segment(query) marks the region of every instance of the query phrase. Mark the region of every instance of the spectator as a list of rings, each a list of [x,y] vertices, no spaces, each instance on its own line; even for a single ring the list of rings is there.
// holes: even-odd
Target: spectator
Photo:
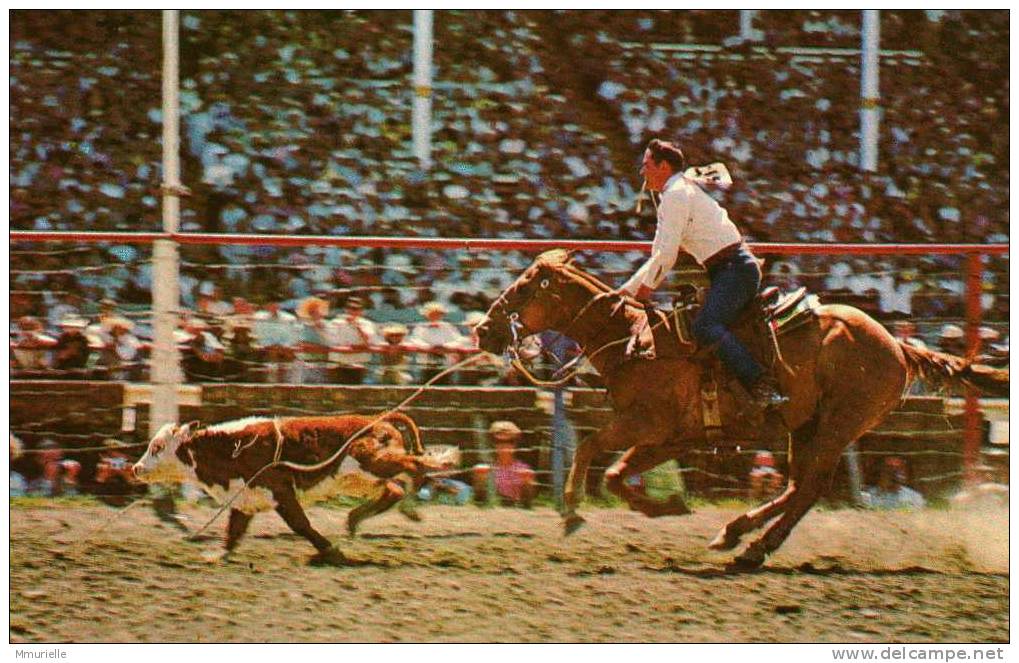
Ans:
[[[332,355],[338,364],[337,373],[337,382],[344,384],[362,384],[365,378],[368,364],[371,360],[370,347],[377,344],[377,333],[375,324],[364,316],[364,301],[359,297],[353,296],[348,298],[345,304],[345,313],[335,318],[332,323],[335,345],[354,351],[337,352]]]
[[[49,310],[48,321],[50,328],[57,328],[63,320],[69,318],[82,318],[83,314],[81,307],[81,299],[80,295],[72,291],[68,291],[61,294],[60,301]]]
[[[10,497],[17,497],[27,495],[28,488],[28,484],[25,478],[22,474],[15,470],[15,462],[19,460],[22,456],[24,451],[24,446],[20,439],[9,433],[10,450],[9,471],[9,487]]]
[[[54,441],[45,438],[40,444],[35,458],[40,476],[31,482],[29,486],[29,493],[46,496],[76,495],[78,488],[78,476],[80,472],[80,463],[75,460],[63,458],[62,452]]]
[[[319,297],[308,297],[301,301],[297,309],[297,315],[300,325],[297,360],[295,367],[298,372],[297,382],[304,384],[324,384],[330,382],[330,348],[336,344],[336,335],[326,319],[329,311],[329,303]]]
[[[922,495],[906,485],[907,475],[905,462],[901,458],[895,457],[887,457],[882,464],[877,484],[864,489],[861,494],[863,505],[873,509],[919,509],[925,506],[926,502]]]
[[[926,349],[926,345],[923,340],[918,337],[917,331],[915,323],[909,320],[900,320],[894,322],[892,326],[893,337],[902,342],[921,349]]]
[[[245,368],[242,363],[227,355],[226,348],[214,331],[206,322],[197,318],[192,318],[185,323],[185,331],[190,337],[182,354],[181,362],[185,374],[190,381],[197,382],[242,381],[245,374]]]
[[[380,358],[381,368],[380,384],[403,385],[413,383],[413,376],[409,369],[408,348],[403,344],[409,331],[405,325],[398,323],[391,323],[383,327],[381,331],[384,342],[381,348]]]
[[[949,500],[954,508],[981,508],[992,507],[1009,508],[1009,484],[1002,477],[1000,472],[990,465],[983,463],[974,467],[975,483],[963,489]]]
[[[286,381],[291,371],[291,365],[296,356],[293,348],[298,340],[296,317],[290,313],[282,311],[278,302],[270,301],[265,304],[264,308],[252,315],[253,325],[252,331],[256,350],[260,350],[262,359],[266,362],[264,378],[266,382],[275,383]]]
[[[422,306],[420,312],[427,322],[416,325],[408,340],[408,344],[425,352],[418,357],[421,370],[420,378],[422,382],[428,382],[450,365],[450,351],[462,346],[464,338],[454,325],[443,319],[448,311],[441,302],[431,301]],[[449,376],[446,376],[435,384],[446,384],[450,382]]]
[[[985,326],[981,326],[978,330],[979,347],[976,351],[976,355],[981,357],[989,352],[994,344],[1000,339],[1000,333],[996,330],[990,327]]]
[[[749,474],[750,492],[751,499],[755,501],[762,501],[774,497],[783,488],[784,480],[782,473],[777,470],[774,455],[769,451],[759,451],[754,455],[753,466]]]
[[[33,370],[49,368],[49,352],[55,345],[57,341],[44,332],[42,322],[33,316],[22,316],[17,323],[17,329],[13,343],[13,352],[18,368]]]
[[[90,343],[84,332],[88,324],[84,318],[76,317],[66,317],[60,321],[61,332],[53,349],[53,368],[67,374],[61,377],[73,379],[84,379],[91,352]]]
[[[133,333],[134,323],[125,317],[116,316],[104,320],[103,325],[106,329],[110,339],[110,344],[104,350],[104,365],[108,367],[111,379],[118,381],[137,381],[141,379],[142,366],[142,343]]]
[[[199,315],[215,318],[225,318],[231,314],[231,306],[223,300],[220,287],[208,281],[200,285],[195,308]]]
[[[131,459],[124,451],[125,444],[116,439],[111,438],[104,440],[103,445],[107,448],[101,454],[96,467],[95,481],[97,485],[97,494],[100,500],[115,506],[121,506],[125,504],[127,495],[145,492],[145,488],[135,479],[131,468],[132,464]]]
[[[508,366],[501,358],[489,353],[483,353],[468,366],[458,371],[458,382],[462,385],[476,385],[489,386],[498,384],[502,382]],[[469,335],[464,336],[456,349],[460,355],[461,360],[467,355],[480,353],[479,340],[476,328],[487,316],[478,310],[467,313],[464,323]]]
[[[986,356],[981,360],[993,366],[1005,368],[1009,367],[1009,340],[1007,335],[1000,343],[992,343],[986,354]]]
[[[418,498],[424,501],[434,501],[440,503],[449,503],[460,506],[470,503],[474,492],[469,484],[470,478],[462,476],[468,472],[445,473],[442,476],[434,477],[424,485],[418,492]],[[458,467],[460,463],[460,450],[455,448],[428,449],[432,456],[446,458],[452,467]]]
[[[966,347],[963,329],[960,326],[952,324],[946,324],[941,329],[938,340],[938,349],[944,352],[960,356],[966,356]]]
[[[522,436],[522,432],[517,425],[509,421],[496,421],[489,427],[489,435],[495,449],[495,463],[493,468],[483,464],[475,466],[473,474],[473,483],[475,498],[479,503],[486,503],[488,500],[490,480],[494,486],[495,494],[503,505],[530,507],[536,492],[535,475],[531,467],[522,461],[515,458],[516,447]]]

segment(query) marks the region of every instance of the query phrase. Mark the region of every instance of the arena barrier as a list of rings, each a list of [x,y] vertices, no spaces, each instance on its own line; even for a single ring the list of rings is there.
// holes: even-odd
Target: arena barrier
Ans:
[[[50,277],[68,277],[140,269],[146,265],[145,246],[162,239],[173,239],[181,250],[181,279],[199,280],[211,274],[279,273],[302,274],[322,266],[311,256],[286,250],[331,247],[351,253],[354,262],[340,266],[350,281],[330,290],[330,294],[372,294],[388,289],[407,294],[426,287],[413,280],[421,268],[388,258],[410,252],[444,256],[447,266],[429,266],[430,285],[442,280],[482,274],[511,280],[535,252],[555,248],[575,249],[579,260],[604,275],[609,282],[621,281],[633,265],[597,269],[606,254],[619,254],[636,263],[649,248],[647,242],[411,238],[139,233],[12,232],[12,280],[27,280],[27,287],[12,284],[12,295],[41,296]],[[963,294],[933,292],[916,295],[950,302],[948,316],[913,318],[918,326],[933,329],[947,321],[965,322],[967,348],[976,349],[984,312],[981,299],[986,293],[985,259],[1007,261],[1008,245],[940,245],[754,244],[755,253],[764,257],[803,256],[797,280],[823,282],[831,262],[844,256],[875,261],[890,255],[908,265],[911,257],[945,256],[947,262],[935,278],[966,276]],[[466,393],[491,393],[507,400],[502,419],[546,410],[544,424],[528,423],[528,446],[521,452],[534,460],[548,489],[559,487],[563,465],[568,465],[570,426],[577,435],[597,426],[598,392],[580,387],[540,396],[534,389],[458,387]],[[382,407],[337,394],[382,393],[391,388],[335,386],[293,388],[267,385],[202,384],[199,396],[180,398],[183,419],[191,407],[206,408],[201,417],[207,422],[262,412],[285,414],[318,411],[309,405],[318,398],[332,406]],[[980,403],[974,394],[966,394],[961,418],[925,404],[918,412],[905,408],[910,427],[929,427],[949,445],[942,449],[915,449],[916,454],[962,458],[959,466],[969,473],[979,463],[983,426]],[[144,439],[145,405],[139,395],[145,384],[113,376],[111,387],[122,383],[125,393],[111,401],[79,400],[78,430],[109,417],[102,436],[127,436],[138,441]],[[683,467],[683,475],[707,477],[702,493],[734,493],[742,480],[738,464],[724,458],[728,453],[746,463],[755,449],[700,450]],[[463,400],[445,408],[437,403],[419,406],[438,413],[455,411],[459,423],[430,425],[438,441],[467,436],[477,445],[481,422],[461,420],[467,409],[477,404],[471,396],[457,396]],[[94,432],[61,432],[56,429],[67,422],[49,411],[33,422],[20,417],[14,429],[34,441],[47,432],[66,442],[102,442]],[[119,258],[76,265],[75,256],[91,245],[108,251],[117,246],[134,247],[134,256],[122,251]],[[459,286],[463,291],[476,287],[483,291],[475,307],[481,309],[502,287],[483,278]],[[930,467],[917,480],[932,484],[957,479],[962,469]],[[57,383],[16,380],[12,388],[12,416],[15,390],[34,384],[24,395],[43,395]],[[697,270],[679,268],[662,292],[666,298],[678,282],[699,278]],[[238,260],[225,260],[218,250],[232,246],[255,250]],[[864,461],[892,451],[860,445]],[[151,311],[139,302],[133,317],[143,324]],[[907,439],[893,420],[885,439]],[[992,294],[1007,303],[1007,279]],[[512,257],[519,266],[493,264],[495,256]],[[261,389],[277,389],[268,400],[252,395]],[[455,387],[436,387],[437,398],[451,395]],[[877,265],[871,274],[889,274],[888,266]],[[482,419],[496,417],[494,405]],[[826,302],[834,298],[815,287]],[[960,446],[955,438],[961,431],[965,442]],[[375,252],[374,258],[365,258],[366,250]]]

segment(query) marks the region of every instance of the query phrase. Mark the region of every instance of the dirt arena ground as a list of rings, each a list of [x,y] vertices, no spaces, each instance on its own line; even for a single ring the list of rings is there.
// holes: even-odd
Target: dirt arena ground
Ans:
[[[970,512],[871,513],[849,510],[812,512],[762,571],[748,574],[723,573],[728,556],[704,548],[720,526],[738,511],[705,507],[692,516],[654,521],[623,510],[587,508],[588,526],[564,540],[555,511],[425,506],[423,523],[413,524],[394,512],[367,522],[357,540],[343,537],[345,510],[318,507],[308,512],[313,523],[363,565],[343,568],[310,565],[312,547],[292,534],[274,513],[259,515],[233,560],[215,565],[202,561],[202,551],[217,546],[225,524],[214,523],[210,540],[190,543],[143,505],[130,510],[86,541],[81,539],[113,513],[102,506],[62,505],[13,507],[10,526],[11,634],[12,642],[307,642],[509,642],[732,642],[755,641],[810,642],[1005,642],[1008,638],[1008,512]],[[196,507],[187,512],[196,526],[204,523],[214,510]]]

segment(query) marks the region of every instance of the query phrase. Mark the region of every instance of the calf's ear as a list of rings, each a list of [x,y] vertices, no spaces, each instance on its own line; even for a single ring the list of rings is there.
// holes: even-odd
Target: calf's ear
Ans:
[[[381,422],[374,425],[372,429],[372,436],[382,444],[388,446],[397,443],[402,445],[402,437],[396,429],[392,425],[385,422]]]
[[[187,440],[191,435],[193,430],[199,428],[199,422],[196,420],[188,423],[178,428],[175,434],[176,437],[181,440]]]

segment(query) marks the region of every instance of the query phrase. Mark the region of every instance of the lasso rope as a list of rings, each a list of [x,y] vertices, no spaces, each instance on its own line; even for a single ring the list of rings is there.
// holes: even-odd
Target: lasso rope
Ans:
[[[338,459],[345,455],[350,444],[362,434],[379,422],[384,420],[390,415],[400,410],[440,379],[452,372],[475,362],[485,354],[480,352],[464,359],[448,367],[431,378],[398,404],[382,413],[349,437],[345,443],[325,461],[311,465],[306,465],[282,460],[282,433],[279,428],[278,419],[273,419],[277,434],[277,447],[272,461],[261,468],[244,483],[201,528],[189,535],[188,540],[194,540],[218,519],[221,514],[264,472],[275,467],[284,467],[301,472],[313,472],[326,468]]]
[[[87,543],[93,536],[104,530],[129,510],[140,503],[148,503],[152,500],[148,498],[135,500],[123,508],[118,510],[113,514],[104,520],[97,526],[88,531],[76,541],[72,543],[72,547]]]

